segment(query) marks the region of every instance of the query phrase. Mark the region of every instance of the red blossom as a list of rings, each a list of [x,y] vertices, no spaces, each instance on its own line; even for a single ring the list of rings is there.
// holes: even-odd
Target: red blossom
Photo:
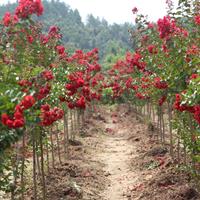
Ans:
[[[9,120],[9,116],[5,113],[4,112],[1,116],[1,121],[3,125],[7,125],[7,120]]]
[[[23,119],[17,119],[13,121],[13,126],[12,124],[13,128],[19,128],[24,126],[25,124]]]
[[[200,25],[200,14],[199,14],[194,17],[194,21],[196,25]]]
[[[53,79],[54,77],[51,71],[50,70],[46,70],[42,72],[42,75],[44,79],[48,81]]]
[[[24,19],[33,14],[36,14],[38,16],[42,15],[44,9],[42,4],[41,0],[19,0],[19,4],[15,11],[15,14],[20,18]]]
[[[154,24],[149,22],[148,24],[148,28],[151,29],[154,27]]]
[[[168,84],[164,81],[161,80],[161,78],[157,77],[155,78],[154,79],[154,87],[158,88],[159,89],[167,89],[168,88]]]
[[[68,108],[73,109],[75,108],[75,104],[71,102],[68,103]]]
[[[198,78],[200,76],[197,74],[192,74],[189,79],[191,80],[194,79]]]
[[[85,109],[86,108],[86,104],[84,96],[81,96],[76,102],[76,107],[83,109]]]
[[[145,99],[145,95],[144,95],[141,93],[137,92],[136,95],[137,98],[140,99]]]
[[[37,94],[36,95],[37,99],[40,100],[46,97],[49,93],[51,89],[51,86],[47,84],[44,86],[43,86],[39,89],[39,93]]]
[[[200,123],[200,105],[196,105],[195,107],[194,105],[194,111],[195,109],[194,114],[194,118],[198,123],[199,125]]]
[[[158,52],[155,45],[150,45],[146,48],[148,48],[149,53],[153,54],[157,54]]]
[[[41,106],[41,117],[40,115],[41,120],[40,125],[43,126],[49,126],[51,125],[56,121],[60,119],[62,119],[63,115],[64,115],[64,111],[63,110],[56,107],[55,107],[52,109],[49,108],[51,107],[47,104]]]
[[[65,51],[65,47],[61,45],[57,46],[56,45],[56,49],[58,53],[58,54],[62,55]]]
[[[9,25],[11,22],[11,14],[8,12],[6,12],[3,18],[3,22],[4,26],[9,26]]]
[[[158,30],[160,34],[160,37],[161,39],[168,38],[171,33],[173,33],[176,28],[176,25],[174,20],[173,20],[168,16],[164,16],[164,18],[163,19],[159,19],[157,23],[158,26]]]
[[[27,38],[28,41],[31,45],[34,41],[34,38],[30,35],[28,35]]]
[[[176,99],[174,104],[174,108],[179,111],[181,112],[186,111],[191,112],[189,113],[194,113],[195,111],[195,107],[193,106],[189,106],[185,104],[182,104],[181,99],[181,95],[180,94],[176,94]]]
[[[2,124],[8,127],[9,128],[19,128],[24,126],[25,124],[23,113],[22,113],[18,111],[17,110],[14,114],[14,118],[12,119],[10,119],[8,115],[5,113],[2,114],[1,119]]]
[[[132,10],[133,14],[136,14],[138,11],[137,7],[134,7]]]
[[[29,95],[25,96],[22,100],[20,104],[21,107],[26,110],[26,109],[30,108],[35,104],[35,100],[33,96]]]
[[[17,16],[16,15],[12,16],[9,12],[6,12],[3,18],[3,22],[4,26],[8,27],[10,24],[16,24],[18,21],[19,20]]]

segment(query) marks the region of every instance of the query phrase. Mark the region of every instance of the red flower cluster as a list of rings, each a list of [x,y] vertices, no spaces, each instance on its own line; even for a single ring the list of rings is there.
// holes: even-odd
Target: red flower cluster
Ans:
[[[181,112],[186,111],[190,111],[188,112],[194,113],[195,109],[194,111],[194,106],[189,106],[185,104],[182,104],[181,101],[181,95],[180,94],[176,94],[176,99],[174,104],[174,108],[179,111]]]
[[[20,18],[24,19],[28,17],[29,15],[36,14],[38,16],[42,15],[44,9],[42,4],[41,0],[19,0],[19,4],[15,11],[15,14]]]
[[[153,54],[157,54],[158,52],[155,45],[149,45],[148,48],[149,53]]]
[[[189,79],[190,80],[198,78],[200,76],[197,74],[192,74]]]
[[[45,45],[46,44],[50,41],[52,40],[50,39],[60,39],[62,37],[59,31],[59,28],[56,26],[51,26],[49,29],[48,33],[47,35],[43,34],[40,35],[40,40],[41,44]],[[61,55],[63,54],[65,50],[64,46],[57,46],[56,48],[55,46],[55,50],[59,53],[59,51]]]
[[[120,96],[121,96],[122,92],[123,92],[122,88],[119,83],[115,82],[112,84],[113,97],[116,98]]]
[[[154,77],[154,87],[158,88],[159,89],[164,89],[168,88],[168,84],[164,81],[163,80],[162,82],[160,77],[156,77],[155,79]]]
[[[22,113],[18,111],[17,110],[14,114],[14,118],[12,120],[6,113],[2,114],[1,118],[2,124],[10,128],[18,128],[23,127],[25,123],[24,120],[23,113]]]
[[[136,14],[138,11],[137,7],[134,7],[132,10],[133,14]]]
[[[196,105],[195,107],[194,105],[194,118],[198,123],[199,125],[200,123],[200,105]]]
[[[128,77],[128,79],[125,84],[126,84],[126,88],[132,88],[132,84],[133,80],[131,76],[129,79]]]
[[[200,14],[199,14],[195,16],[194,19],[196,25],[200,25]]]
[[[23,109],[21,110],[25,110],[32,107],[35,103],[35,100],[33,96],[29,95],[28,95],[26,96],[22,99],[22,100],[20,104],[20,107]]]
[[[134,95],[139,99],[146,99],[146,96],[142,94],[139,92]]]
[[[139,67],[140,65],[139,64],[140,60],[142,57],[139,53],[135,53],[132,58],[131,60],[131,64],[134,66],[135,65]]]
[[[68,94],[70,96],[74,95],[77,91],[77,89],[84,86],[84,84],[83,73],[81,72],[75,72],[77,73],[70,74],[68,77],[68,78],[70,82],[71,83],[66,84],[66,86],[65,86],[68,91],[69,91]]]
[[[154,24],[149,22],[148,25],[148,29],[153,29],[154,25]]]
[[[27,40],[31,45],[34,41],[34,39],[31,35],[27,35]]]
[[[18,85],[22,86],[20,87],[25,87],[32,86],[32,83],[30,81],[26,80],[20,80],[18,83]]]
[[[39,92],[36,96],[38,100],[40,100],[46,97],[49,93],[51,89],[51,86],[49,84],[45,84],[47,85],[41,87],[39,90]]]
[[[8,27],[10,24],[16,24],[18,22],[18,18],[17,15],[12,16],[9,12],[6,12],[3,18],[3,22],[4,26]]]
[[[169,35],[174,32],[175,28],[176,30],[176,25],[174,20],[170,20],[172,19],[168,16],[164,16],[164,18],[163,19],[159,19],[157,23],[158,27],[158,30],[160,34],[160,38],[163,39],[165,38],[168,39]]]
[[[42,72],[42,77],[47,81],[52,80],[54,77],[51,71],[50,70],[46,70]]]
[[[10,128],[19,128],[24,126],[25,124],[24,116],[23,115],[23,111],[33,106],[35,102],[35,100],[32,95],[31,97],[29,94],[29,96],[25,96],[20,103],[21,104],[16,105],[13,119],[10,118],[6,113],[2,114],[1,119],[2,124],[9,127]]]
[[[57,53],[61,55],[64,54],[65,50],[65,47],[61,45],[60,46],[56,46],[56,51],[59,52]]]
[[[62,119],[63,115],[64,115],[64,111],[63,110],[56,107],[51,110],[49,105],[47,104],[43,105],[41,107],[41,120],[40,125],[43,126],[49,126],[51,125],[56,121],[60,119]]]
[[[84,96],[81,96],[76,102],[76,107],[83,109],[85,109],[86,108],[86,104]]]

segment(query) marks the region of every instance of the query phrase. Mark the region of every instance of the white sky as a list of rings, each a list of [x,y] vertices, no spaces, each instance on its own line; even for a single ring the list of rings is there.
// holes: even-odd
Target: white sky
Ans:
[[[77,8],[79,11],[84,22],[86,20],[86,16],[91,13],[95,16],[99,16],[100,18],[104,18],[110,23],[118,23],[129,22],[134,23],[134,16],[132,13],[132,9],[133,7],[137,7],[141,13],[149,16],[149,20],[152,21],[157,21],[158,18],[163,17],[166,13],[166,6],[165,1],[167,0],[60,0],[66,2],[66,4],[70,5],[73,9]],[[17,0],[0,0],[0,4],[9,2],[14,2]],[[172,1],[176,1],[178,0],[174,0]]]

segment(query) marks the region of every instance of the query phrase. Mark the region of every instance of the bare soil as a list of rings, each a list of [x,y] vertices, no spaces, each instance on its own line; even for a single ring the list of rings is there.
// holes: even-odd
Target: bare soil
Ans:
[[[167,148],[160,145],[149,135],[147,126],[136,120],[134,112],[129,112],[125,105],[119,106],[103,107],[91,116],[85,124],[82,131],[81,137],[76,138],[81,142],[76,145],[71,145],[69,151],[68,159],[53,170],[47,179],[47,186],[48,200],[73,200],[77,199],[88,200],[179,200],[200,200],[199,194],[194,183],[189,174],[178,169],[171,159]]]

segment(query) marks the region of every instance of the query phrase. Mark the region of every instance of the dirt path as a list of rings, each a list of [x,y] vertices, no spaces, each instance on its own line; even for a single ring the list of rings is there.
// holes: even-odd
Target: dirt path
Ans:
[[[134,173],[130,171],[129,163],[130,159],[134,156],[131,152],[135,151],[134,147],[128,143],[126,138],[122,137],[110,137],[108,136],[104,142],[105,149],[104,149],[103,153],[99,155],[99,157],[105,164],[104,170],[106,171],[109,181],[109,187],[104,191],[103,198],[106,200],[115,200],[126,199],[129,195],[127,192],[128,188],[130,185],[134,185],[135,181],[138,179],[137,174]]]
[[[137,154],[136,148],[128,139],[132,131],[131,128],[133,126],[128,126],[123,118],[124,118],[123,113],[119,114],[119,113],[110,114],[106,115],[106,119],[105,128],[106,133],[103,137],[102,143],[100,147],[102,149],[96,157],[95,155],[96,161],[99,160],[103,163],[104,167],[103,169],[108,180],[107,186],[102,195],[102,200],[121,200],[130,199],[131,195],[130,193],[130,189],[139,179],[141,175],[137,169],[133,170],[130,166],[130,161],[139,155]]]
[[[164,147],[157,144],[153,137],[149,138],[149,133],[145,125],[136,120],[134,112],[127,112],[127,106],[119,106],[114,108],[110,107],[101,108],[99,112],[93,114],[85,123],[82,137],[77,138],[81,143],[81,145],[75,146],[70,146],[69,154],[69,159],[55,170],[48,179],[48,192],[49,196],[48,200],[65,200],[63,199],[72,200],[159,200],[163,199],[168,200],[200,200],[199,195],[186,172],[181,173],[176,170],[170,158],[168,150]]]
[[[149,133],[146,126],[138,121],[137,121],[133,112],[127,112],[127,108],[121,107],[116,109],[110,110],[103,114],[105,120],[101,127],[105,132],[101,136],[101,140],[95,148],[93,155],[95,154],[93,162],[99,162],[102,164],[106,183],[98,183],[101,184],[105,184],[104,190],[97,199],[102,200],[159,200],[161,199],[172,200],[170,199],[179,200],[200,199],[197,192],[195,190],[189,180],[187,174],[179,174],[173,166],[168,150],[164,147],[156,143],[155,139],[149,137]]]

